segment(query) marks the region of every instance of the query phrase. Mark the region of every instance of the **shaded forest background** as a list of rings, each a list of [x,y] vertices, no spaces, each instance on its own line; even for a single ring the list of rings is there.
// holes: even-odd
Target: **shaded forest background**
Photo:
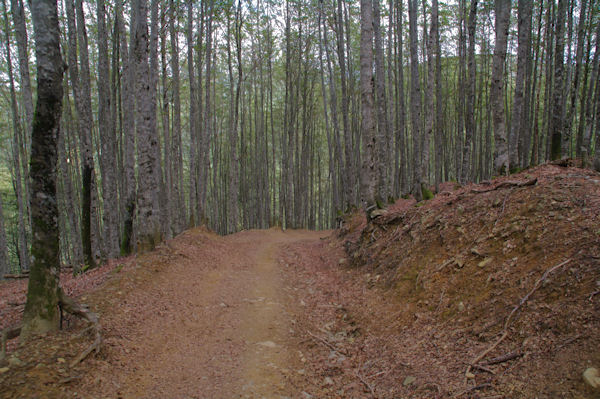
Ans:
[[[222,234],[249,228],[281,227],[320,229],[334,226],[339,215],[354,206],[380,206],[404,195],[427,196],[443,181],[477,182],[554,159],[575,156],[591,166],[599,158],[600,104],[599,64],[600,6],[598,0],[510,0],[450,2],[403,0],[293,0],[181,1],[135,0],[131,2],[59,0],[61,48],[66,68],[57,178],[61,261],[77,270],[137,249],[143,250],[194,225],[204,224]],[[1,21],[0,172],[0,274],[29,270],[31,233],[29,198],[29,163],[35,74],[30,11],[22,0],[3,0]]]

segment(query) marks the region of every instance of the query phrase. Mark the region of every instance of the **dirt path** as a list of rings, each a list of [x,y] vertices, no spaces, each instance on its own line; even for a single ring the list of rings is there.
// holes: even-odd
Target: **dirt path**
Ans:
[[[273,230],[244,232],[224,238],[216,237],[207,240],[206,233],[190,232],[169,243],[170,255],[152,274],[136,278],[137,287],[124,295],[122,284],[106,288],[122,297],[114,303],[114,312],[103,312],[103,326],[106,331],[107,353],[105,360],[93,360],[99,372],[81,382],[86,393],[127,398],[274,398],[297,397],[298,387],[294,387],[294,375],[301,366],[301,357],[294,334],[294,315],[301,305],[294,300],[285,269],[277,259],[284,245],[301,241],[314,241],[328,234],[321,232],[292,231],[284,232]],[[144,267],[161,263],[156,254],[137,261]]]

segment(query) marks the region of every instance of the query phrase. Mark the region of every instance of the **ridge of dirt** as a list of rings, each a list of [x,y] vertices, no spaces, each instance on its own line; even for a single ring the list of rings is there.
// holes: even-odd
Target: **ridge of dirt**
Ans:
[[[464,397],[585,398],[599,397],[582,380],[582,373],[588,366],[600,367],[600,262],[600,175],[590,170],[545,165],[479,185],[444,184],[434,199],[417,205],[411,200],[400,200],[367,225],[362,214],[352,215],[339,233],[339,244],[348,252],[351,274],[359,270],[367,285],[383,292],[378,299],[366,294],[363,306],[357,303],[355,312],[377,331],[376,336],[389,338],[368,357],[399,357],[392,352],[404,352],[401,361],[409,365],[417,381],[400,391],[413,397]],[[382,376],[378,381],[381,388],[396,389],[399,383]],[[382,310],[377,312],[378,323],[369,319],[375,306]],[[434,390],[430,394],[423,393],[424,383]],[[468,367],[474,360],[479,367]]]

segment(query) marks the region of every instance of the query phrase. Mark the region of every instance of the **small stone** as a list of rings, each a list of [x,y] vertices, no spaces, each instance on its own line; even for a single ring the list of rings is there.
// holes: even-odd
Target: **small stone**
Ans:
[[[325,377],[324,380],[324,384],[327,385],[333,385],[334,383],[332,379],[333,378],[327,377]]]
[[[15,357],[10,357],[8,361],[8,364],[13,367],[19,367],[23,365],[23,363],[19,358]]]
[[[371,218],[375,218],[377,217],[386,215],[389,212],[385,209],[376,209],[370,213]]]
[[[469,372],[468,372],[465,374],[466,378],[470,379],[474,379],[475,377],[475,375],[473,373]]]
[[[305,399],[311,399],[313,396],[308,393],[304,391],[301,394],[302,398]]]
[[[66,361],[65,359],[61,357],[62,358],[58,358],[57,361],[59,363],[65,363]]]
[[[471,253],[478,256],[483,257],[486,255],[483,255],[481,251],[478,248],[474,247],[472,248],[471,249]]]
[[[300,375],[305,375],[305,371],[304,369],[300,369],[296,371],[298,372],[297,373]]]
[[[408,376],[404,379],[403,383],[403,386],[408,386],[412,384],[416,381],[416,377],[412,376]]]
[[[484,267],[490,263],[493,259],[492,257],[489,257],[478,263],[479,268],[480,267]]]
[[[463,312],[465,310],[465,306],[463,302],[461,301],[458,305],[457,307],[459,312]]]
[[[9,371],[9,367],[2,367],[4,368],[0,368],[0,374],[7,373],[5,372]]]
[[[583,378],[586,383],[590,386],[595,389],[600,389],[600,375],[598,369],[591,367],[587,369],[586,369],[584,373],[583,374]]]
[[[347,261],[347,259],[345,258],[340,258],[338,263],[340,264],[338,265],[344,265]]]
[[[278,345],[271,341],[266,341],[262,342],[259,342],[258,345],[263,346],[270,348],[276,348]]]

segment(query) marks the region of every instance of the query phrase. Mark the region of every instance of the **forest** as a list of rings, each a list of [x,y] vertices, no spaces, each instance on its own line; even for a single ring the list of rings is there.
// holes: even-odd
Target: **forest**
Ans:
[[[345,211],[367,204],[381,206],[402,196],[429,197],[442,181],[477,182],[556,159],[574,157],[592,165],[600,125],[599,44],[599,4],[594,0],[522,0],[512,5],[511,0],[450,2],[313,0],[203,1],[106,1],[66,0],[58,2],[61,57],[65,64],[63,102],[58,149],[57,196],[61,262],[80,270],[176,235],[187,227],[205,224],[222,235],[250,228],[282,227],[320,229],[331,228]],[[1,161],[0,275],[29,270],[32,234],[29,171],[36,74],[32,22],[29,7],[21,0],[5,0],[2,8]]]
[[[0,35],[0,250],[0,397],[71,396],[157,397],[449,398],[553,397],[578,398],[600,389],[598,294],[600,290],[600,3],[596,0],[459,0],[387,0],[131,0],[1,0]]]

